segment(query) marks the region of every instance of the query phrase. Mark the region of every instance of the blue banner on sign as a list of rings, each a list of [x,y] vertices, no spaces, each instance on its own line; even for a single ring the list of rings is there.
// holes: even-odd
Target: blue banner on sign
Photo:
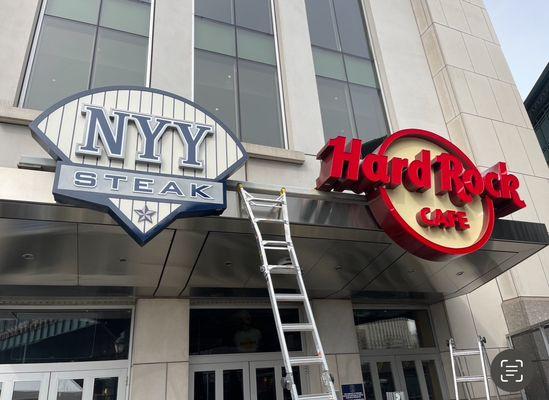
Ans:
[[[342,385],[342,399],[345,400],[366,400],[362,384],[346,384]]]

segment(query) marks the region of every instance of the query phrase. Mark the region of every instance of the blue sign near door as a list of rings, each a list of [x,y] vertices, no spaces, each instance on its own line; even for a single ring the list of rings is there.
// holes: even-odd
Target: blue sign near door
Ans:
[[[366,400],[366,398],[364,392],[363,386],[360,382],[360,384],[346,384],[342,385],[342,399],[345,400]]]

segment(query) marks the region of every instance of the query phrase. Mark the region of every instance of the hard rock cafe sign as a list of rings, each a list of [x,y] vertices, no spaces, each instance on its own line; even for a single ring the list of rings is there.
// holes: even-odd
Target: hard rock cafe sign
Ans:
[[[323,191],[341,191],[348,190],[358,193],[364,193],[374,217],[383,230],[398,244],[416,256],[431,260],[442,260],[475,252],[484,246],[491,236],[496,218],[504,216],[527,206],[518,193],[519,181],[517,177],[508,173],[505,162],[500,162],[481,173],[473,162],[457,147],[446,139],[431,132],[417,129],[407,129],[392,134],[373,153],[362,156],[362,142],[356,138],[349,141],[342,136],[329,140],[316,157],[322,162],[316,188]]]

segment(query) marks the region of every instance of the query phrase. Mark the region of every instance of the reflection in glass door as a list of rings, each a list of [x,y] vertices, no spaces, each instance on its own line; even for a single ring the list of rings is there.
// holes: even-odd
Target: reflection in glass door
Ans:
[[[251,400],[291,400],[291,395],[289,390],[283,389],[281,384],[283,376],[285,376],[285,370],[282,361],[268,361],[264,362],[250,362],[251,388]],[[293,374],[299,394],[302,393],[301,380],[300,371],[298,367],[293,367]]]
[[[0,400],[120,400],[125,399],[126,369],[77,371],[65,372],[21,373],[8,374],[0,373]]]
[[[290,392],[282,387],[281,382],[286,373],[281,360],[277,360],[265,361],[224,362],[203,364],[195,364],[190,366],[189,395],[190,400],[291,400]],[[299,392],[302,392],[300,370],[297,366],[293,371],[295,381]]]
[[[0,380],[2,387],[0,396],[0,400],[47,400],[47,390],[49,374],[45,373],[25,373],[17,374],[0,374]]]
[[[386,400],[388,392],[404,392],[407,400],[446,400],[441,383],[441,368],[439,360],[427,355],[411,355],[407,356],[363,357],[361,362],[364,387],[367,399]]]
[[[189,392],[191,400],[250,400],[249,373],[248,362],[237,362],[235,363],[226,363],[204,364],[191,365],[190,370]]]

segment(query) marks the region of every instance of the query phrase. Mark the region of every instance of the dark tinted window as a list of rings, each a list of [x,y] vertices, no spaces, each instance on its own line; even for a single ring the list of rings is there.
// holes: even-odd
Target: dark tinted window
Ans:
[[[0,311],[0,363],[5,364],[110,360],[127,359],[130,335],[131,311],[127,310],[115,311],[86,311],[62,312],[16,310],[12,311]]]
[[[333,10],[331,0],[307,0],[306,4],[311,43],[318,46],[338,50],[339,48]]]
[[[190,353],[194,355],[205,354],[240,353],[263,352],[279,352],[280,348],[273,317],[272,310],[268,309],[191,309],[190,316]],[[289,351],[301,351],[301,340],[299,332],[285,334]],[[297,309],[280,309],[283,323],[299,322],[299,314]]]
[[[364,57],[370,57],[365,27],[363,21],[362,10],[358,0],[334,0],[335,13],[341,44],[341,50],[346,53]]]
[[[228,126],[231,130],[236,131],[237,122],[236,117],[236,61],[234,58],[218,54],[197,50],[195,52],[195,101],[207,109],[215,115]]]
[[[280,111],[278,106],[279,102],[277,82],[276,68],[269,65],[239,60],[240,103],[241,111],[241,137],[244,142],[258,142],[264,145],[276,147],[282,147],[283,143],[280,134],[282,129]]]
[[[280,147],[284,146],[281,102],[278,81],[277,66],[270,0],[243,0],[221,1],[218,9],[214,0],[196,0],[195,37],[195,101],[208,109],[223,121],[244,141],[269,146]]]
[[[30,71],[24,103],[25,108],[44,109],[65,97],[79,91],[94,87],[109,85],[144,85],[146,77],[150,10],[150,2],[143,0],[48,0]]]
[[[341,135],[351,138],[359,138],[366,141],[387,135],[388,129],[381,94],[376,76],[374,63],[371,57],[360,1],[356,0],[306,0],[309,30],[311,39],[323,125],[326,140]]]
[[[356,131],[351,106],[351,100],[349,90],[347,83],[334,80],[317,77],[317,81],[318,93],[320,102],[322,119],[325,132],[330,132],[332,136],[345,136],[352,139],[354,131]]]
[[[233,10],[233,4],[232,0],[195,0],[195,14],[201,16],[213,19],[224,22],[230,23],[234,23]]]
[[[435,347],[435,343],[428,312],[425,310],[393,310],[389,309],[385,310],[381,309],[376,310],[358,309],[354,309],[354,317],[360,349],[365,350],[403,348]]]
[[[235,0],[236,25],[252,29],[269,33],[272,33],[272,28],[270,8],[270,0]]]

